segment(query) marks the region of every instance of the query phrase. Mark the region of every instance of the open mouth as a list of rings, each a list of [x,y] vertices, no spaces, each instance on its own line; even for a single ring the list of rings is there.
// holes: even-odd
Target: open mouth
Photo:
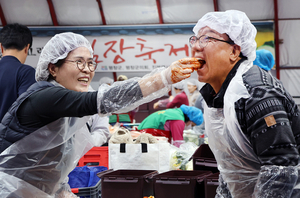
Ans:
[[[80,78],[77,80],[84,83],[88,83],[89,79],[87,78]]]
[[[197,59],[200,64],[200,68],[198,69],[201,69],[206,62],[206,61],[200,58]]]

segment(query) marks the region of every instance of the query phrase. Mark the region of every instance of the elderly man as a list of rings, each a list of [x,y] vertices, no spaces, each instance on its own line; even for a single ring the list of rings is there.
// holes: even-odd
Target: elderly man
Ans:
[[[298,176],[300,133],[300,124],[299,110],[289,93],[283,87],[282,83],[257,66],[253,65],[256,55],[256,45],[255,38],[257,31],[244,12],[232,10],[222,12],[214,12],[205,14],[198,22],[193,29],[195,36],[190,37],[189,41],[195,57],[205,60],[205,64],[197,71],[199,81],[206,83],[200,91],[206,103],[204,111],[205,126],[208,136],[209,145],[216,158],[220,172],[219,184],[216,197],[265,197],[300,197]]]

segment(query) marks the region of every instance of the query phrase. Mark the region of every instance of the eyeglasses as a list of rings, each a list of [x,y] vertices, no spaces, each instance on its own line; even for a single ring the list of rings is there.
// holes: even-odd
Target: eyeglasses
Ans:
[[[71,60],[66,60],[64,61],[71,62],[75,62],[77,66],[77,68],[81,71],[83,71],[86,65],[87,65],[88,69],[92,72],[94,72],[95,71],[97,67],[97,63],[95,61],[91,60],[87,62],[85,60],[81,59],[75,61]]]
[[[191,36],[189,39],[189,43],[191,48],[197,41],[198,39],[199,41],[199,47],[201,48],[205,48],[207,45],[210,39],[212,39],[223,42],[227,43],[231,45],[235,44],[234,43],[233,41],[228,41],[222,40],[212,37],[210,37],[206,35],[203,35],[198,38],[195,36]]]

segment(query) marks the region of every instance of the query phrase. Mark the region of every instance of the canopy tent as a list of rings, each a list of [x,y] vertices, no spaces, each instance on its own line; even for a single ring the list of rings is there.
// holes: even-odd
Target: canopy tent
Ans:
[[[113,38],[120,36],[128,37],[133,36],[141,42],[145,39],[138,36],[141,35],[150,35],[156,38],[160,37],[177,36],[181,39],[185,38],[183,42],[187,42],[188,34],[192,34],[192,26],[206,13],[212,11],[223,11],[232,9],[236,9],[245,12],[253,23],[268,27],[272,27],[271,36],[273,40],[269,45],[273,51],[275,58],[276,69],[274,73],[283,83],[294,98],[300,97],[299,77],[300,71],[300,57],[298,54],[297,45],[300,41],[300,12],[296,9],[300,7],[300,1],[296,0],[283,0],[285,1],[274,0],[164,0],[80,0],[0,0],[0,12],[1,26],[11,23],[20,23],[29,26],[33,33],[34,40],[38,40],[42,37],[50,37],[59,32],[68,31],[78,32],[88,37],[99,37],[105,39],[109,36]],[[128,75],[142,75],[143,71]],[[180,58],[186,56],[183,49],[182,54]],[[102,77],[100,73],[95,79]],[[116,71],[112,68],[113,73],[116,75]],[[271,35],[260,34],[266,37]],[[264,43],[259,46],[266,46]]]

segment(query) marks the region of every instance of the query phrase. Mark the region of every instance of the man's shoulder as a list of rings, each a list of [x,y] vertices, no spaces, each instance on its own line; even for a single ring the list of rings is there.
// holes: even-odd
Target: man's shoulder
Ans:
[[[276,82],[276,79],[269,74],[269,73],[255,65],[253,65],[248,71],[244,73],[242,77],[243,79],[244,85],[249,89],[256,87],[263,86],[272,86],[274,79]]]
[[[24,72],[28,71],[31,72],[35,72],[35,68],[34,68],[31,66],[26,64],[22,64],[16,57],[12,56],[4,56],[0,61],[0,63],[1,69],[13,71],[18,72]]]
[[[35,73],[35,68],[32,67],[32,66],[25,64],[21,64],[20,66],[20,70],[25,71],[32,71],[30,72],[34,71]]]
[[[30,84],[34,84],[32,83],[36,82],[35,77],[35,69],[30,66],[26,65],[22,64],[24,65],[21,65],[18,69],[17,73],[17,77],[20,81],[21,82],[25,83],[26,82]]]

